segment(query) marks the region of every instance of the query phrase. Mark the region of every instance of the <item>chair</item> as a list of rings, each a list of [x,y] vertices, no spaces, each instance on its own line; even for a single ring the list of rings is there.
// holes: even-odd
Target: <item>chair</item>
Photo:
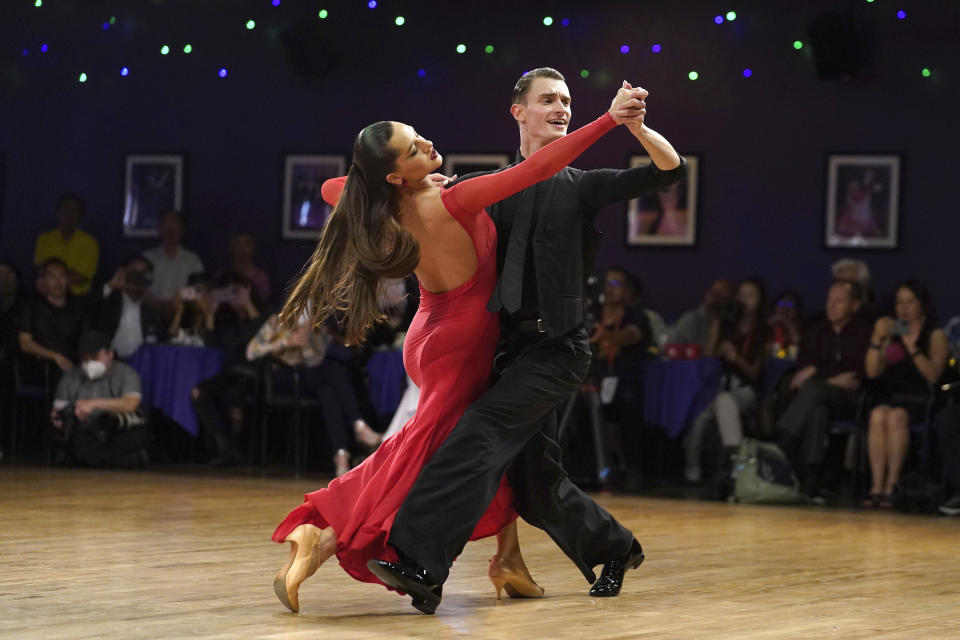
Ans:
[[[12,411],[10,437],[10,455],[12,459],[18,459],[22,453],[22,442],[26,429],[24,414],[31,406],[40,417],[38,421],[41,426],[41,444],[44,463],[50,460],[49,433],[46,423],[46,412],[52,401],[55,373],[51,362],[37,358],[31,355],[21,353],[14,356],[13,367],[14,400]],[[31,380],[25,373],[32,368],[42,372],[38,379]]]
[[[295,477],[301,477],[305,455],[308,450],[308,433],[303,424],[303,415],[308,410],[319,409],[321,405],[318,399],[305,397],[301,388],[300,371],[296,368],[272,356],[264,359],[260,371],[261,389],[260,402],[264,410],[260,422],[261,441],[260,446],[260,461],[261,467],[265,466],[267,442],[269,430],[267,424],[270,411],[282,411],[292,413],[292,418],[289,423],[288,452],[292,449]],[[292,391],[287,394],[278,393],[274,387],[275,373],[282,370],[289,372],[292,382]],[[252,463],[252,446],[251,448],[251,465]]]

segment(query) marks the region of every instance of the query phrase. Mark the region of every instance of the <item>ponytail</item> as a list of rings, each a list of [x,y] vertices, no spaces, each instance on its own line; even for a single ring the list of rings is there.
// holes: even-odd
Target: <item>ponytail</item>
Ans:
[[[385,176],[392,169],[395,156],[386,144],[392,134],[391,122],[373,124],[362,131],[355,144],[354,157],[340,199],[325,224],[315,250],[295,283],[280,313],[280,320],[292,328],[305,312],[315,326],[322,324],[331,316],[344,315],[346,322],[346,341],[348,345],[362,343],[367,332],[373,324],[385,318],[378,305],[381,279],[404,277],[412,273],[419,262],[419,246],[413,234],[399,225],[394,216],[397,209],[396,190],[386,182]],[[358,158],[367,169],[365,173],[357,163]],[[365,149],[372,144],[376,149]]]

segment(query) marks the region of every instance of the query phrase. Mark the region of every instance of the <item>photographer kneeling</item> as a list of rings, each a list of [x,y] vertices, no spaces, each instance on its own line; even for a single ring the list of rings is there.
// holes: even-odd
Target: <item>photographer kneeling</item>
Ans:
[[[55,440],[60,442],[66,453],[81,463],[91,465],[146,466],[149,461],[145,447],[149,443],[150,434],[144,418],[138,411],[141,399],[141,382],[136,370],[116,359],[109,337],[101,331],[89,330],[82,334],[79,341],[79,353],[83,364],[64,373],[56,389],[51,417]]]

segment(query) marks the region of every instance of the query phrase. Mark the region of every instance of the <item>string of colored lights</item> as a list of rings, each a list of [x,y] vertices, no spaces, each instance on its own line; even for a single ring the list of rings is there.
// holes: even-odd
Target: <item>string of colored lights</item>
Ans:
[[[570,27],[572,23],[571,18],[563,17],[558,20],[553,16],[547,14],[539,20],[544,27],[553,28],[557,24],[563,27]],[[735,9],[715,14],[712,19],[714,24],[721,25],[735,22],[739,17]],[[465,55],[472,50],[468,42],[458,42],[453,49],[457,55]],[[118,23],[117,16],[111,16],[100,24],[101,30],[108,31]],[[477,50],[491,56],[497,50],[492,42],[477,46]],[[392,20],[396,27],[408,26],[409,16],[395,15]],[[619,45],[619,54],[628,55],[635,51],[631,43],[623,43]],[[326,22],[332,15],[327,8],[319,8],[316,15],[318,19]],[[248,31],[255,31],[259,23],[253,18],[247,18],[243,24]],[[701,70],[691,69],[686,74],[689,81],[695,81],[701,78]],[[793,49],[798,52],[802,52],[806,49],[804,40],[796,39],[792,42]],[[935,72],[928,65],[919,70],[922,78],[932,78]],[[739,71],[742,78],[751,78],[755,76],[753,68],[747,67]],[[219,78],[226,78],[230,75],[227,66],[219,66],[216,73]],[[654,42],[650,47],[651,53],[658,54],[663,51],[663,44]],[[87,71],[82,71],[77,76],[79,83],[85,83],[91,78]],[[366,0],[365,4],[369,10],[376,10],[380,6],[377,0]],[[894,15],[899,22],[907,19],[906,10],[898,9]],[[163,44],[160,49],[161,56],[169,56],[172,50],[169,44]],[[424,79],[428,74],[427,68],[421,66],[416,69],[416,75]],[[192,53],[194,47],[190,42],[182,45],[182,52],[188,55]],[[121,66],[119,74],[123,77],[128,77],[131,73],[130,66]],[[44,0],[33,0],[33,6],[39,9],[45,9]],[[589,78],[592,70],[585,68],[580,71],[580,78]],[[51,49],[45,41],[39,48],[40,53],[46,53]],[[283,0],[269,0],[272,7],[277,8],[281,6]],[[25,46],[22,50],[22,57],[30,56],[30,48]],[[867,5],[876,5],[875,0],[864,0]]]

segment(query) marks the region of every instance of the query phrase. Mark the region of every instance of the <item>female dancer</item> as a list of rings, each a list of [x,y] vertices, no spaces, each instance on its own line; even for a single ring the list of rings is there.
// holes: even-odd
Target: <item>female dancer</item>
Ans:
[[[363,129],[355,141],[353,159],[339,201],[325,226],[315,252],[280,315],[289,324],[310,308],[317,323],[334,313],[345,313],[347,341],[355,344],[381,315],[377,305],[377,288],[381,277],[402,277],[413,271],[421,283],[421,302],[404,344],[404,361],[408,373],[422,391],[416,416],[360,465],[304,499],[274,531],[273,541],[291,543],[289,558],[274,580],[275,594],[291,611],[298,611],[298,588],[334,552],[346,572],[360,581],[382,583],[365,567],[368,558],[397,559],[394,549],[386,544],[393,519],[423,465],[445,438],[469,404],[486,390],[499,331],[498,316],[485,310],[496,283],[496,230],[483,208],[558,172],[607,131],[633,116],[642,103],[629,90],[620,89],[609,111],[592,123],[548,145],[518,166],[441,189],[428,177],[443,161],[430,142],[417,134],[412,127],[396,122],[380,122]],[[504,587],[511,595],[541,595],[522,562],[514,534],[503,539],[491,575],[498,592]],[[471,540],[493,535],[516,519],[509,486],[505,481],[490,507],[474,530]]]

